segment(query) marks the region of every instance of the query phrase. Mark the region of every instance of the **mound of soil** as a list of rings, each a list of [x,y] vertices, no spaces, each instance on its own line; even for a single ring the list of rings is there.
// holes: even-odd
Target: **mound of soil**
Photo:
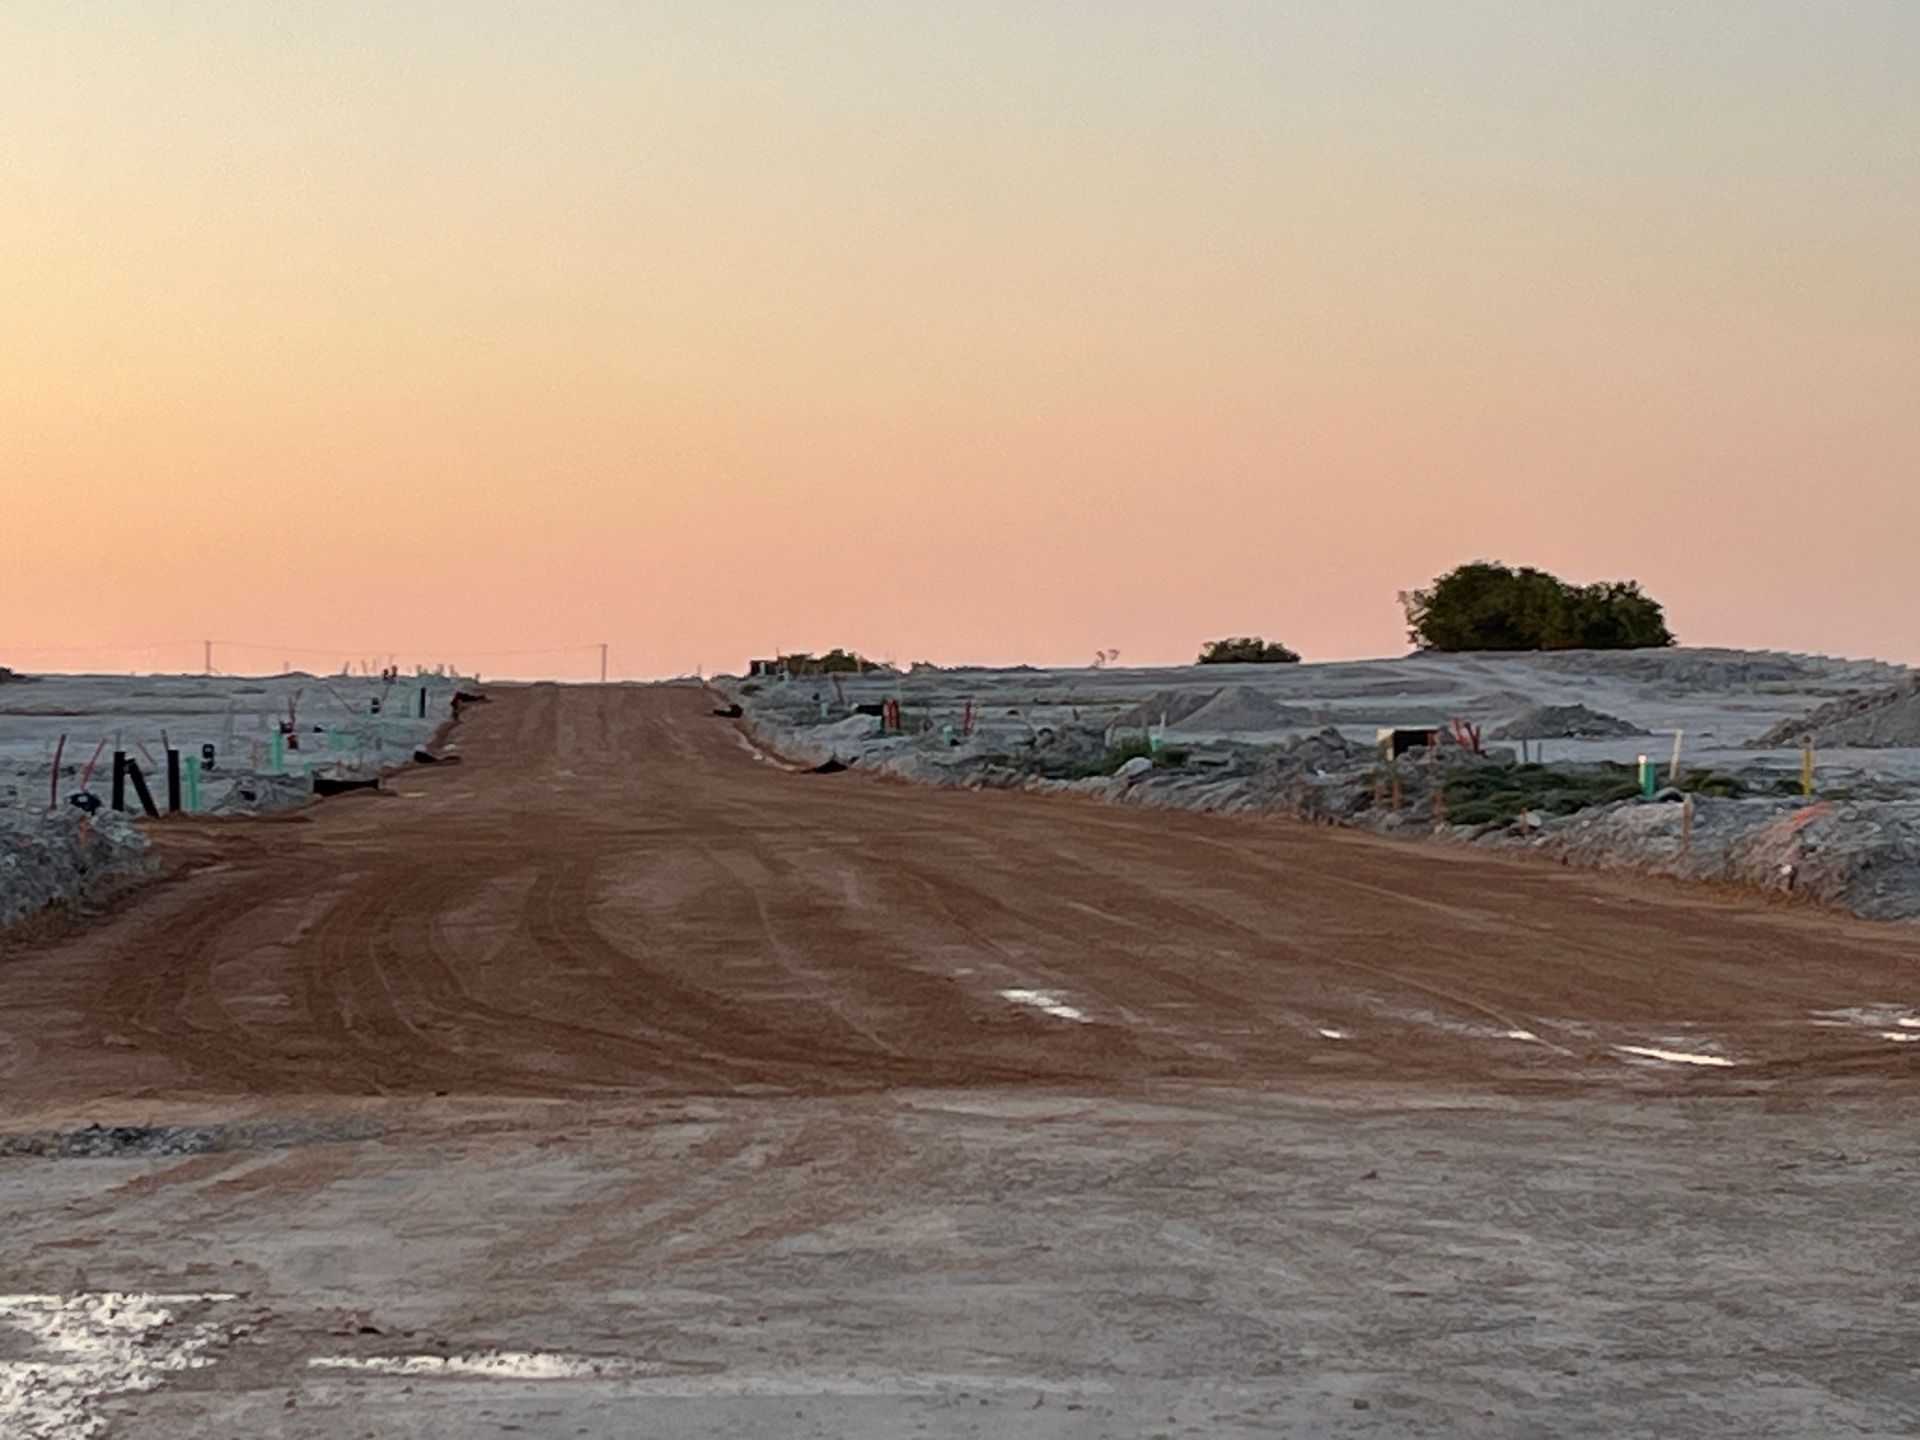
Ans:
[[[1606,675],[1642,683],[1688,688],[1748,688],[1761,685],[1810,681],[1833,672],[1837,662],[1819,657],[1708,649],[1649,648],[1611,651],[1571,650],[1540,653],[1534,662],[1544,668],[1573,671],[1586,675]]]
[[[1250,686],[1236,684],[1223,687],[1201,705],[1180,720],[1179,729],[1192,732],[1223,734],[1260,732],[1299,728],[1313,722],[1309,712],[1288,705]]]
[[[1644,729],[1622,719],[1592,709],[1582,704],[1557,706],[1535,706],[1504,726],[1494,731],[1491,738],[1509,740],[1526,739],[1611,738],[1647,734]]]
[[[1190,691],[1158,690],[1118,714],[1112,722],[1116,727],[1129,728],[1161,724],[1178,725],[1208,702],[1210,697]]]
[[[1753,748],[1784,748],[1798,745],[1810,737],[1816,745],[1873,748],[1920,747],[1920,675],[1915,675],[1890,689],[1840,698],[1797,718],[1781,722],[1748,744]]]

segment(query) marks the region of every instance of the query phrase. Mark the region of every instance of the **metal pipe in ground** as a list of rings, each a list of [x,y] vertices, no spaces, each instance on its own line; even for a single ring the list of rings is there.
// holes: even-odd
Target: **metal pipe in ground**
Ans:
[[[158,818],[160,813],[149,788],[143,771],[136,760],[128,759],[126,767],[127,777],[144,812],[150,818]]]

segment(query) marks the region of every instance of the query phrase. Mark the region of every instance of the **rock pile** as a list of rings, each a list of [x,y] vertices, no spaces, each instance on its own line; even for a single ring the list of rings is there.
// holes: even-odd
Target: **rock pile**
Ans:
[[[1492,733],[1491,738],[1508,740],[1529,739],[1607,738],[1642,735],[1649,732],[1620,718],[1577,704],[1534,706]]]
[[[44,816],[24,811],[0,819],[0,929],[54,906],[72,905],[111,882],[150,874],[159,867],[146,840],[127,816],[106,810],[89,817],[74,809],[67,809]]]
[[[1914,675],[1890,689],[1838,699],[1795,719],[1783,721],[1749,743],[1752,748],[1789,748],[1811,739],[1816,745],[1885,748],[1920,746],[1920,675]]]

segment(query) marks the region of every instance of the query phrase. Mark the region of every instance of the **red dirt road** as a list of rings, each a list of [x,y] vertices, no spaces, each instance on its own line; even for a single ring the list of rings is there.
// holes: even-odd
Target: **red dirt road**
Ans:
[[[406,773],[387,796],[343,797],[282,822],[164,827],[185,877],[66,937],[0,948],[0,1084],[18,1106],[55,1109],[109,1097],[830,1093],[900,1087],[1070,1083],[1124,1089],[1178,1079],[1287,1086],[1371,1079],[1487,1085],[1732,1086],[1920,1076],[1920,949],[1920,933],[1748,900],[1273,822],[1184,815],[1009,793],[934,792],[866,778],[791,773],[758,756],[695,688],[539,688],[503,690],[457,734],[465,764]],[[1623,1047],[1732,1062],[1690,1065]]]

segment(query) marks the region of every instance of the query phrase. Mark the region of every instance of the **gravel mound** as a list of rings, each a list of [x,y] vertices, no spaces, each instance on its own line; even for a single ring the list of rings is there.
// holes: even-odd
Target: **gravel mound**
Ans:
[[[1674,648],[1607,651],[1568,650],[1541,653],[1534,662],[1542,669],[1605,676],[1671,687],[1722,689],[1750,689],[1761,686],[1823,680],[1843,674],[1886,675],[1887,667],[1874,662],[1851,662],[1822,657],[1772,652]]]
[[[208,808],[212,814],[227,816],[237,815],[246,816],[278,814],[297,808],[311,801],[313,793],[311,782],[304,777],[267,774],[249,774],[238,777],[223,797]]]
[[[1509,740],[1526,739],[1611,738],[1647,734],[1644,729],[1617,717],[1591,709],[1582,704],[1555,706],[1535,706],[1493,732],[1491,738]]]
[[[1193,714],[1209,703],[1212,697],[1188,691],[1162,689],[1116,714],[1112,723],[1117,728],[1134,728],[1165,723],[1170,726],[1180,726]]]
[[[1920,675],[1915,675],[1890,689],[1841,698],[1797,718],[1782,722],[1749,743],[1751,748],[1785,748],[1795,746],[1810,737],[1817,745],[1874,748],[1920,747]]]
[[[1264,732],[1297,728],[1310,724],[1312,718],[1307,712],[1283,703],[1273,697],[1247,685],[1235,684],[1223,687],[1179,720],[1177,727],[1184,731],[1221,734]]]
[[[1681,805],[1632,802],[1590,810],[1552,824],[1534,845],[1567,862],[1591,868],[1642,870],[1775,892],[1844,908],[1869,919],[1920,921],[1920,802],[1853,803],[1795,800],[1696,798],[1692,832],[1686,833]]]
[[[71,807],[45,816],[21,814],[0,818],[0,929],[54,906],[71,906],[108,881],[149,874],[159,868],[146,839],[126,816],[105,810],[89,818]]]

